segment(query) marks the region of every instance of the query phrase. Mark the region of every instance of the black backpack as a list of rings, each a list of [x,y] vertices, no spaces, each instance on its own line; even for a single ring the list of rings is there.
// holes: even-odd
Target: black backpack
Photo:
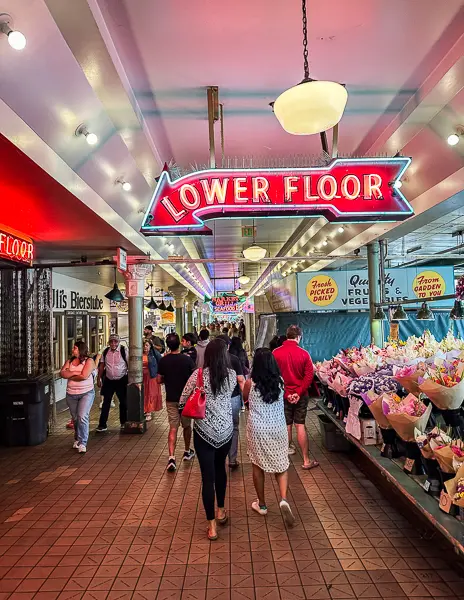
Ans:
[[[127,368],[128,367],[128,363],[127,359],[125,346],[121,345],[120,344],[120,349],[121,355],[126,364]],[[106,356],[109,350],[108,346],[103,352],[102,356],[105,362],[105,366],[106,364]]]

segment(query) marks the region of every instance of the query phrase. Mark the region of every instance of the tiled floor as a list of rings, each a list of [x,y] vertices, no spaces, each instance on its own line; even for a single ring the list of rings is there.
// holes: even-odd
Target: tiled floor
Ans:
[[[278,510],[274,481],[267,480],[269,515],[265,519],[253,513],[249,505],[255,497],[244,437],[241,441],[241,469],[230,476],[228,494],[230,524],[221,530],[219,541],[210,543],[205,539],[206,525],[200,498],[200,476],[197,462],[183,464],[176,474],[165,473],[167,426],[164,411],[149,425],[149,431],[143,436],[121,435],[117,432],[91,437],[86,456],[71,449],[72,434],[64,429],[65,415],[61,416],[57,431],[42,447],[0,449],[0,600],[32,599],[155,600],[276,600],[374,598],[432,598],[464,599],[464,580],[451,566],[438,540],[425,541],[345,456],[322,452],[314,412],[310,413],[309,423],[314,451],[322,468],[309,472],[302,471],[298,454],[290,471],[291,501],[298,518],[296,528],[287,531]],[[94,410],[91,423],[96,427],[98,410]]]

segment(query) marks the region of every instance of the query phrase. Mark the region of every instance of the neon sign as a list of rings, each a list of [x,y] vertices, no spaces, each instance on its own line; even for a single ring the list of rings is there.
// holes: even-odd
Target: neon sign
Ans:
[[[205,226],[204,221],[219,218],[323,216],[333,222],[371,222],[404,220],[413,214],[413,209],[394,183],[400,179],[411,162],[407,157],[387,158],[336,159],[326,166],[294,169],[223,169],[199,171],[172,181],[167,170],[163,171],[142,223],[141,231],[146,235],[193,234],[210,234],[211,230]]]
[[[234,313],[240,311],[240,303],[244,302],[245,298],[240,298],[234,294],[230,296],[223,296],[213,297],[211,300],[213,312],[222,313]]]
[[[34,257],[34,243],[30,238],[5,226],[0,225],[0,258],[27,264],[31,265]]]

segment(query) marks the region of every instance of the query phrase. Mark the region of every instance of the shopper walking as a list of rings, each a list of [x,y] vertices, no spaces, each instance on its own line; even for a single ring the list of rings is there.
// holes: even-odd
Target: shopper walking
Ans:
[[[160,337],[154,334],[152,325],[147,325],[144,329],[144,335],[145,339],[151,341],[154,347],[162,354],[165,352],[165,344],[164,340]]]
[[[74,345],[71,358],[65,362],[61,370],[60,375],[67,380],[66,400],[74,425],[74,439],[73,448],[78,449],[78,453],[85,453],[89,434],[89,415],[95,396],[94,380],[95,372],[95,364],[92,358],[88,357],[88,347],[83,341],[79,341]]]
[[[119,417],[122,430],[127,419],[127,396],[128,374],[128,351],[120,342],[120,337],[116,334],[110,335],[108,343],[109,347],[104,350],[99,364],[97,384],[101,389],[101,393],[103,396],[103,403],[100,415],[99,425],[96,430],[98,432],[106,432],[108,429],[107,424],[112,398],[115,393],[119,402]]]
[[[236,384],[236,375],[229,366],[226,343],[218,339],[210,342],[206,348],[204,367],[202,372],[206,401],[206,410],[204,419],[194,421],[194,444],[200,466],[202,478],[202,497],[207,519],[209,523],[207,534],[209,540],[217,540],[217,523],[225,525],[228,519],[225,507],[225,498],[227,482],[225,463],[230,448],[233,432],[232,408],[231,401],[232,393]],[[198,378],[198,369],[191,375],[183,392],[179,408],[183,408],[187,400],[195,388]],[[217,516],[215,512],[215,497],[217,502]]]
[[[228,456],[229,463],[229,468],[234,470],[238,468],[240,464],[238,460],[239,428],[241,410],[243,405],[242,392],[245,382],[244,372],[241,361],[233,354],[231,354],[229,349],[228,354],[229,365],[236,374],[236,384],[233,390],[231,399],[233,422],[233,435],[230,450]],[[216,338],[225,342],[226,344],[226,337],[224,333]]]
[[[293,454],[290,444],[292,439],[292,426],[295,425],[297,433],[297,440],[303,455],[303,469],[312,469],[320,464],[315,460],[311,460],[309,456],[309,443],[305,424],[309,399],[308,390],[313,380],[314,368],[309,353],[299,346],[302,338],[302,331],[297,325],[291,325],[287,330],[286,334],[287,338],[280,347],[274,350],[273,354],[279,366],[284,382],[284,403],[285,415],[288,428],[289,453]]]
[[[239,323],[238,332],[240,339],[241,337],[242,343],[244,343],[246,342],[246,327],[242,318]]]
[[[248,451],[253,467],[253,480],[258,499],[252,503],[252,509],[262,515],[266,515],[268,511],[265,499],[264,488],[266,472],[275,474],[281,498],[279,506],[284,519],[288,526],[292,526],[295,520],[287,499],[289,461],[288,456],[288,442],[286,421],[284,411],[284,385],[277,362],[268,348],[260,348],[255,352],[251,377],[245,384],[244,395],[249,407],[249,413],[246,430]]]
[[[209,330],[205,328],[200,331],[199,336],[199,340],[196,347],[197,356],[196,361],[196,368],[203,368],[204,364],[204,356],[206,348],[209,342]]]
[[[197,350],[195,346],[197,339],[194,333],[188,332],[183,335],[181,343],[182,345],[182,353],[188,355],[192,360],[194,364],[196,364],[197,354]]]
[[[243,347],[242,340],[238,337],[232,337],[231,342],[229,348],[229,353],[237,357],[241,364],[244,375],[248,375],[249,373],[250,365],[247,353]]]
[[[169,424],[168,445],[169,456],[167,470],[172,472],[177,470],[175,454],[178,429],[182,424],[185,449],[183,456],[184,461],[192,460],[195,454],[190,446],[192,433],[191,420],[181,417],[179,410],[179,402],[185,386],[195,368],[193,361],[187,354],[182,354],[180,350],[180,339],[177,333],[171,333],[166,336],[166,345],[169,351],[167,355],[163,356],[158,365],[158,384],[165,384],[166,398],[166,406]]]
[[[158,370],[158,365],[162,357],[159,351],[153,345],[150,341],[146,340],[143,347],[143,379],[144,401],[144,414],[147,421],[152,420],[152,413],[162,410],[162,400],[161,387],[157,380]]]

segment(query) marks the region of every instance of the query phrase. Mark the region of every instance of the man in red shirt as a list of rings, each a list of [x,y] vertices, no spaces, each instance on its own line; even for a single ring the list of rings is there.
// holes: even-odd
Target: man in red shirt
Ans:
[[[310,469],[318,466],[318,462],[309,458],[309,443],[305,424],[309,397],[308,390],[312,382],[314,374],[314,369],[312,361],[308,352],[299,346],[302,336],[302,329],[295,325],[291,325],[286,332],[287,339],[280,347],[275,349],[273,354],[279,366],[284,382],[284,406],[289,438],[289,443],[292,438],[292,427],[295,423],[298,442],[303,455],[303,469]]]

